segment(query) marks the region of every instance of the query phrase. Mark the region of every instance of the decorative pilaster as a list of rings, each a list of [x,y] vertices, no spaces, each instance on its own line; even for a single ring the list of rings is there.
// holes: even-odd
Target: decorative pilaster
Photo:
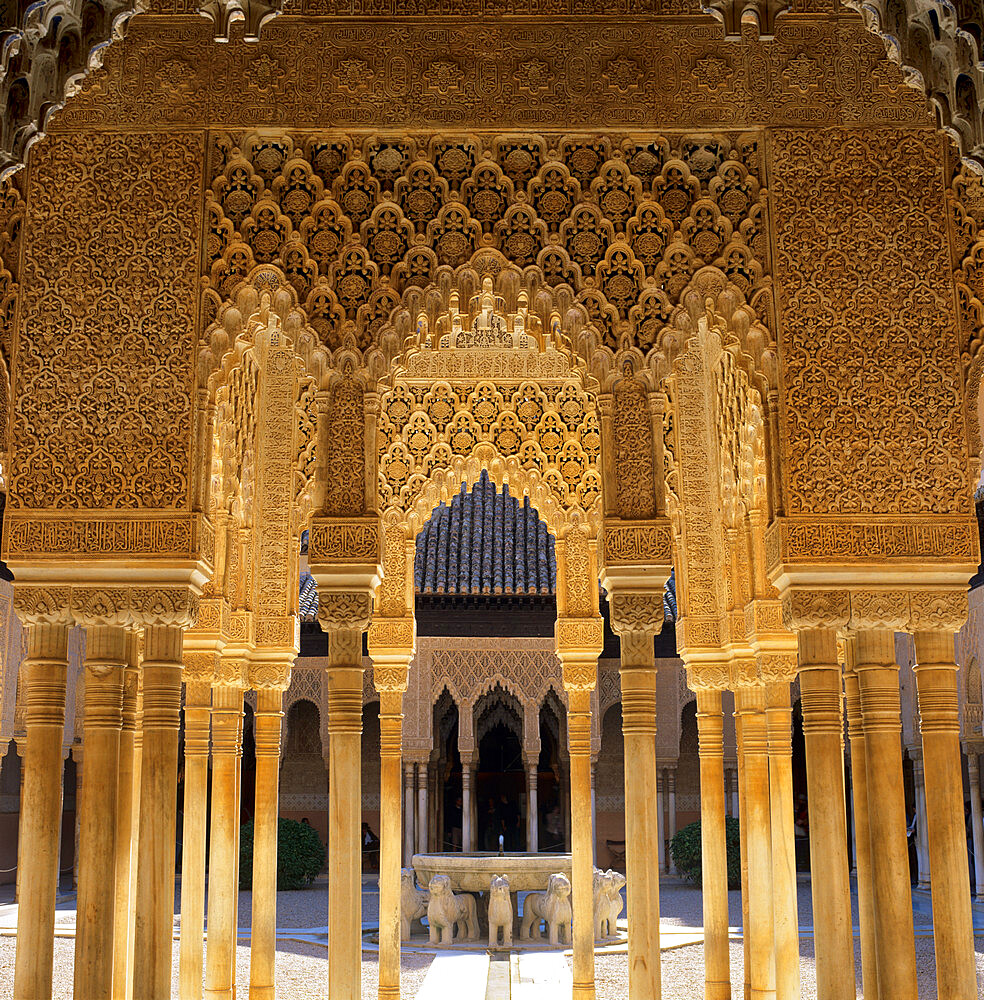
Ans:
[[[14,995],[20,1000],[50,1000],[52,994],[54,919],[57,884],[62,794],[62,739],[65,717],[68,629],[63,624],[26,624],[27,654],[20,667],[25,685],[25,744],[22,759],[23,784],[20,804],[18,854],[19,897],[14,985]]]
[[[258,693],[255,718],[255,748],[256,762],[252,885],[252,917],[250,951],[250,1000],[276,1000],[275,976],[278,849],[279,780],[283,695],[290,683],[293,651],[284,651],[280,660],[270,659],[250,664],[250,687]]]
[[[864,734],[868,793],[878,976],[880,995],[898,1000],[915,1000],[917,995],[915,958],[901,752],[901,724],[898,668],[895,662],[894,632],[887,628],[864,628],[857,631],[855,669],[858,673]]]
[[[180,995],[188,1000],[201,1000],[203,986],[205,888],[211,684],[216,672],[217,654],[210,652],[184,652],[185,701],[184,706],[184,785],[182,848],[181,914],[179,960],[179,981]]]
[[[208,864],[208,932],[206,956],[204,996],[210,1000],[233,1000],[235,985],[235,956],[238,916],[238,885],[237,872],[240,820],[238,787],[239,781],[242,718],[244,713],[244,692],[247,682],[246,663],[237,657],[223,657],[212,690],[211,724],[212,734],[211,823]]]
[[[842,746],[841,672],[837,659],[837,635],[833,628],[803,628],[798,632],[799,674],[807,773],[811,870],[823,873],[823,878],[811,881],[814,922],[818,995],[833,1000],[852,1000],[856,998]]]
[[[167,996],[171,988],[172,944],[174,904],[176,793],[183,631],[181,627],[156,625],[145,628],[142,675],[142,737],[139,847],[138,852],[133,995],[135,999]]]
[[[95,1000],[110,1000],[113,994],[113,984],[116,869],[117,800],[120,734],[122,723],[123,679],[126,660],[126,632],[118,627],[90,626],[87,630],[84,724],[85,751],[83,785],[85,792],[80,821],[79,849],[80,859],[74,979],[74,995]]]
[[[728,881],[723,754],[723,716],[721,691],[697,685],[697,704],[698,750],[700,763],[702,898],[704,934],[705,1000],[731,1000],[728,898]]]
[[[954,650],[954,632],[947,628],[914,632],[916,659],[915,669],[919,706],[926,795],[938,995],[956,1000],[971,1000],[979,996],[974,955],[969,876],[964,823],[962,773],[959,740],[958,696]],[[963,610],[966,617],[965,596],[960,594]],[[928,628],[929,622],[920,620],[919,624]]]

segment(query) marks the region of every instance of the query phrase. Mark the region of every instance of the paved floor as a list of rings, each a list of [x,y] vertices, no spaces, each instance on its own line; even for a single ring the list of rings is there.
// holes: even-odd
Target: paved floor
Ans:
[[[408,1000],[559,1000],[570,996],[570,956],[560,951],[521,952],[506,963],[485,953],[436,954],[420,940],[420,950],[406,951],[402,958],[402,994]],[[324,881],[304,891],[279,894],[277,971],[280,1000],[322,1000],[326,997],[327,949],[327,893]],[[684,883],[668,882],[661,885],[661,957],[664,1000],[693,1000],[703,994],[703,968],[700,890]],[[75,896],[66,890],[60,897],[56,915],[55,980],[52,1000],[71,1000],[74,953]],[[913,897],[920,999],[936,998],[930,895],[916,892]],[[0,1000],[12,1000],[16,913],[10,889],[0,888]],[[598,1000],[623,1000],[627,994],[628,960],[623,949],[595,956]],[[803,883],[799,895],[803,1000],[817,1000],[809,884]],[[729,893],[730,919],[732,923],[732,979],[739,997],[743,975],[740,893]],[[242,892],[239,911],[241,938],[237,953],[237,982],[244,988],[249,981],[249,925],[252,894]],[[362,965],[362,997],[376,997],[378,972],[375,950],[367,943]],[[365,878],[363,885],[363,921],[366,929],[376,926],[378,899],[374,878]],[[984,996],[984,905],[974,905],[979,982]],[[175,940],[173,997],[177,997],[177,944]],[[857,960],[858,997],[862,996],[859,956]],[[178,893],[175,926],[178,931],[180,897]]]

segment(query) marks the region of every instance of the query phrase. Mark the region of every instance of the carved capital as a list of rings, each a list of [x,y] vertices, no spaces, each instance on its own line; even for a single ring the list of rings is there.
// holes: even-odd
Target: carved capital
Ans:
[[[732,660],[729,665],[730,679],[730,687],[735,690],[761,686],[764,682],[758,671],[758,666],[754,658],[748,657],[739,657]]]
[[[355,630],[361,633],[368,628],[371,618],[371,598],[369,592],[319,592],[318,622],[324,631],[343,630]]]
[[[51,624],[59,624],[63,625],[72,623],[70,611],[71,596],[69,587],[57,587],[25,586],[14,583],[14,610],[24,625]]]
[[[846,627],[850,619],[851,608],[849,592],[841,590],[804,590],[799,588],[786,592],[782,597],[782,618],[786,628],[793,630],[822,628],[827,629],[834,629]]]
[[[904,591],[852,591],[850,595],[850,627],[854,630],[883,629],[902,630],[908,628],[909,618],[909,605],[908,594]]]
[[[686,669],[688,687],[695,692],[708,691],[720,691],[728,688],[731,683],[731,673],[726,662],[713,661],[715,662],[700,662],[687,664]]]
[[[656,593],[616,593],[611,594],[609,603],[611,628],[620,635],[629,632],[648,632],[652,637],[662,629],[665,615],[662,592]]]
[[[407,666],[401,665],[386,665],[374,664],[372,676],[373,684],[377,692],[403,693],[407,690],[409,672]]]
[[[253,690],[260,691],[285,691],[290,686],[292,671],[293,655],[280,661],[274,660],[250,660],[247,666],[248,687]]]
[[[966,589],[942,591],[912,591],[909,596],[909,620],[907,631],[958,631],[965,624],[968,613],[968,595]]]
[[[220,656],[213,680],[213,685],[218,687],[244,689],[248,688],[248,661],[242,656]]]
[[[569,692],[589,692],[595,688],[597,681],[597,658],[582,659],[578,658],[562,658],[562,680],[565,690]]]
[[[766,685],[788,683],[795,680],[798,663],[798,656],[796,650],[784,652],[771,652],[759,653],[757,656],[758,674]]]
[[[219,655],[217,651],[191,650],[187,649],[182,652],[183,670],[183,678],[187,683],[198,682],[212,682],[218,671],[219,661]]]

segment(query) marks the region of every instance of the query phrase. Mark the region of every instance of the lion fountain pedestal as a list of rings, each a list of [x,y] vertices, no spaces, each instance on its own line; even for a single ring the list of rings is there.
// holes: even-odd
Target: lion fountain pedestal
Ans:
[[[477,947],[487,926],[489,949],[513,949],[514,941],[520,946],[570,946],[572,938],[571,854],[555,854],[487,853],[416,854],[412,859],[413,869],[403,870],[401,939],[408,943],[414,922],[427,916],[429,944],[436,947]],[[620,891],[626,880],[618,873],[596,871],[594,890],[595,937],[601,942],[610,942],[616,935],[615,925],[622,906]],[[519,893],[526,893],[520,914]]]

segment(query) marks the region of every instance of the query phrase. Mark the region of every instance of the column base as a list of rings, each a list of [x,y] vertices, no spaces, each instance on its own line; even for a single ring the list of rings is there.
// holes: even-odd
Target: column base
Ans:
[[[704,996],[705,1000],[731,1000],[731,985],[730,981],[705,981],[705,985]]]
[[[400,1000],[400,988],[397,986],[388,986],[380,985],[378,988],[378,1000]]]

